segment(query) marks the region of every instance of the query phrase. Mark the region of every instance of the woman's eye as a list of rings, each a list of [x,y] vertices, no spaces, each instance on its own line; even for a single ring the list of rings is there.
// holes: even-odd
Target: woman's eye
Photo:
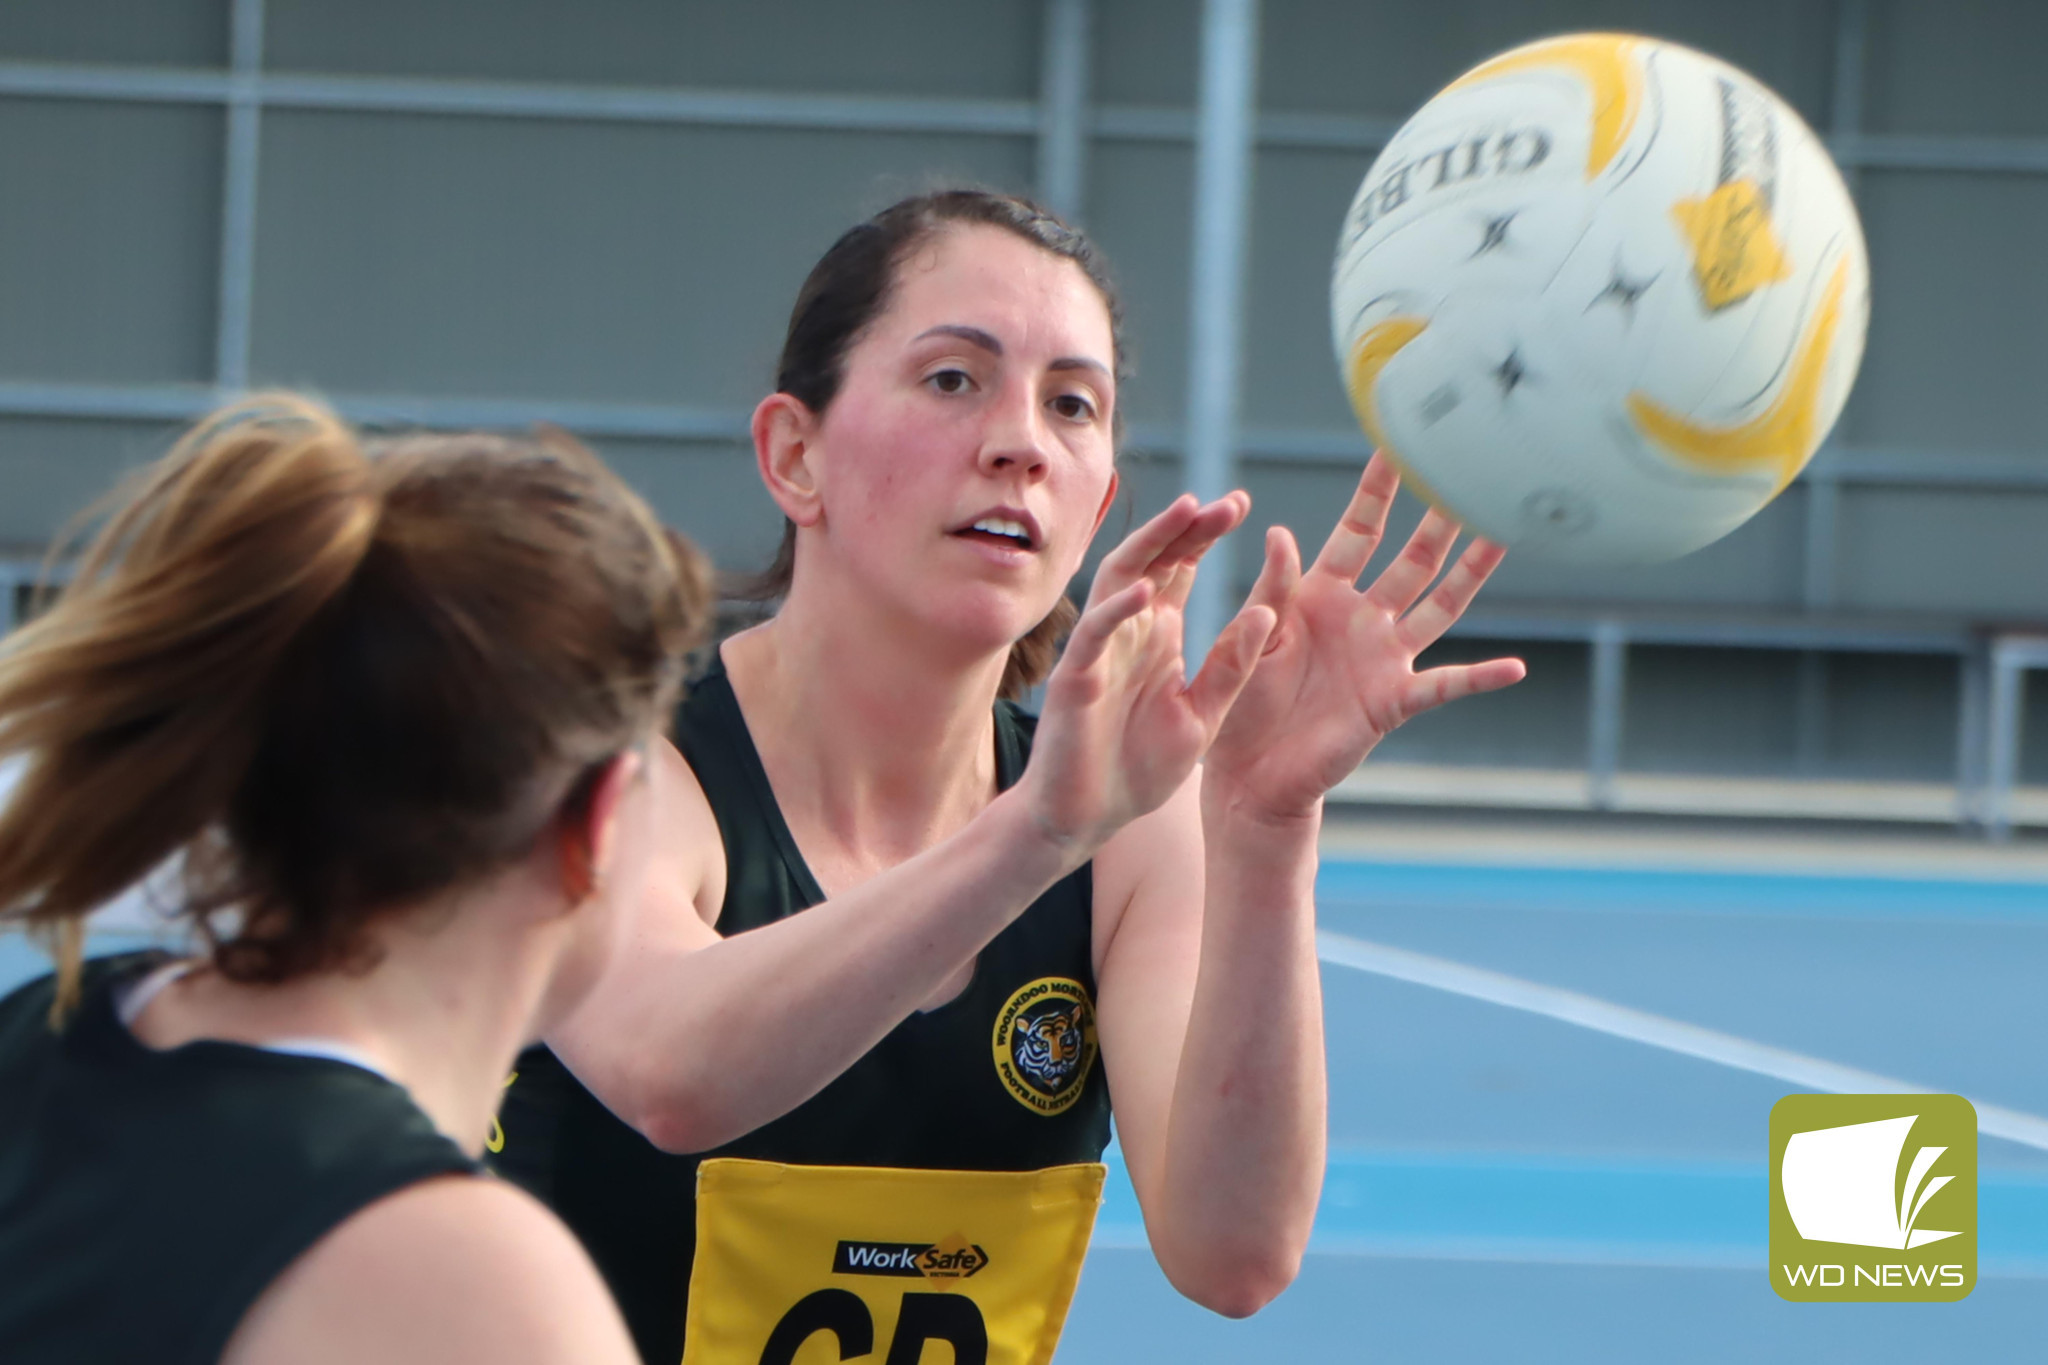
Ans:
[[[927,377],[927,382],[939,393],[950,395],[964,392],[971,386],[971,379],[965,371],[954,369],[945,369],[937,372]]]
[[[1092,418],[1095,412],[1094,404],[1087,398],[1079,394],[1061,394],[1053,400],[1053,408],[1060,416],[1069,420],[1082,421]]]

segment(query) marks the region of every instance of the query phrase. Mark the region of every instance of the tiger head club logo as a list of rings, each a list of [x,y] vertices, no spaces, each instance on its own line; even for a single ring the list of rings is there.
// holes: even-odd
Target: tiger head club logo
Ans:
[[[993,1036],[993,1059],[997,1073],[1012,1096],[1032,1111],[1048,1117],[1066,1111],[1081,1095],[1098,1049],[1093,1005],[1085,988],[1072,979],[1049,977],[1034,981],[1013,992],[997,1015]]]

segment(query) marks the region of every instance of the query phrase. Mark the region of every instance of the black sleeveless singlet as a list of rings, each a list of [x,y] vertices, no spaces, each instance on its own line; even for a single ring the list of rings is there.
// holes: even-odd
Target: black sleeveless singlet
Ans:
[[[713,1152],[684,1156],[664,1154],[612,1114],[543,1047],[522,1055],[502,1113],[504,1145],[492,1164],[546,1200],[581,1237],[611,1286],[648,1365],[674,1365],[681,1358],[688,1279],[695,1245],[694,1194],[697,1165],[704,1156],[734,1156],[797,1164],[1012,1171],[1099,1160],[1110,1135],[1108,1084],[1090,1046],[1083,1069],[1064,1078],[1031,1071],[1032,1058],[1020,1053],[1006,1078],[994,1051],[997,1026],[1009,1014],[1008,1034],[1024,1049],[1023,1025],[1078,994],[1093,1002],[1091,873],[1086,865],[1051,888],[985,947],[962,994],[934,1010],[912,1015],[814,1097],[790,1113]],[[720,831],[729,879],[718,928],[728,936],[783,919],[825,899],[789,834],[722,664],[714,665],[678,711],[675,739],[705,792]],[[999,786],[1007,788],[1023,774],[1035,720],[1011,704],[998,702],[995,718]],[[736,1054],[751,1045],[745,1037],[706,1037],[693,1045]]]
[[[139,1042],[117,1015],[114,990],[166,960],[155,954],[133,954],[87,963],[81,1008],[60,1033],[46,1023],[55,980],[44,976],[0,1000],[0,1359],[11,1365],[78,1365],[82,1362],[163,1362],[167,1365],[215,1365],[246,1312],[283,1270],[333,1228],[372,1202],[423,1179],[480,1170],[392,1081],[348,1063],[211,1040],[156,1051]]]

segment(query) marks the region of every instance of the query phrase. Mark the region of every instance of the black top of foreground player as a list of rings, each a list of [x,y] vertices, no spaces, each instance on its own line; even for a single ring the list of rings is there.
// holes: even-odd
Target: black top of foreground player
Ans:
[[[762,1130],[735,1150],[805,1163],[942,1162],[973,1170],[1071,1161],[1058,1119],[1099,1066],[1159,1263],[1183,1292],[1225,1313],[1250,1313],[1290,1280],[1308,1233],[1323,1162],[1322,1060],[1311,895],[1322,796],[1386,733],[1423,708],[1518,679],[1516,660],[1414,673],[1413,659],[1458,617],[1500,556],[1477,541],[1432,592],[1458,528],[1435,513],[1366,593],[1353,586],[1378,543],[1397,479],[1376,459],[1315,565],[1303,574],[1291,535],[1274,529],[1253,597],[1191,688],[1182,688],[1180,611],[1199,553],[1246,514],[1242,493],[1203,509],[1184,497],[1102,561],[1092,601],[1151,585],[1119,657],[1154,680],[1126,718],[1091,728],[1062,717],[1085,678],[1056,671],[1027,769],[1008,787],[995,700],[1043,672],[1062,594],[1113,498],[1118,354],[1113,301],[1085,242],[1018,200],[966,191],[906,201],[847,233],[823,258],[799,294],[778,383],[752,421],[759,472],[790,526],[776,574],[780,614],[722,647],[731,707],[684,717],[691,762],[661,747],[652,768],[664,822],[665,902],[649,906],[601,989],[548,1039],[603,1105],[670,1152],[700,1152]],[[587,1153],[629,1149],[631,1134],[547,1149],[565,1102],[507,1108],[507,1165],[556,1199],[608,1269],[688,1245],[690,1206],[653,1194],[655,1158],[597,1170]],[[689,1305],[691,1332],[754,1351],[828,1319],[859,1335],[842,1277],[789,1303]],[[685,1311],[677,1275],[624,1304],[646,1359],[673,1361]],[[983,991],[1011,925],[1067,967]],[[710,1231],[782,1215],[742,1202],[700,1210]],[[1018,1148],[996,1132],[1011,1111],[1044,1141]],[[1059,883],[1085,902],[1084,917],[1049,908]],[[1045,1313],[1057,1332],[1060,1277],[1046,1270]],[[696,1284],[732,1282],[698,1250]],[[945,1055],[942,1072],[873,1060]],[[898,1204],[930,1208],[929,1190],[911,1181]],[[722,741],[732,761],[702,768],[699,753]],[[860,1099],[889,1146],[850,1119]],[[690,1045],[704,1035],[745,1042],[714,1053]],[[1257,671],[1230,705],[1252,649]]]
[[[0,818],[0,911],[57,941],[60,970],[0,1003],[0,1356],[10,1361],[628,1361],[632,1349],[597,1276],[561,1225],[521,1193],[473,1176],[514,1051],[569,1012],[599,976],[615,940],[615,901],[639,886],[649,811],[644,754],[671,707],[708,601],[701,568],[594,456],[566,441],[417,436],[370,450],[318,405],[276,394],[214,416],[126,490],[59,602],[0,646],[0,752],[24,763]],[[82,915],[172,854],[182,855],[191,916],[209,949],[183,962],[150,954],[78,964]]]

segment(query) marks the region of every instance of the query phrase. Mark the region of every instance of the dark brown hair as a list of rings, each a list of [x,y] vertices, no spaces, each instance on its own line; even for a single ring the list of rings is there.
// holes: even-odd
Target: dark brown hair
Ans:
[[[556,432],[525,440],[475,434],[410,436],[369,447],[322,405],[272,393],[214,414],[115,496],[72,581],[48,611],[0,645],[0,754],[26,758],[20,782],[0,815],[0,921],[23,921],[56,944],[61,1003],[75,995],[80,917],[175,854],[182,854],[191,915],[228,978],[268,982],[371,961],[365,930],[380,913],[485,875],[523,853],[612,756],[643,739],[666,716],[710,601],[706,567],[591,452]]]
[[[957,226],[997,226],[1079,267],[1101,295],[1110,317],[1117,378],[1125,377],[1121,301],[1101,256],[1087,238],[1048,211],[1022,198],[978,189],[951,189],[902,200],[846,232],[824,253],[802,285],[791,314],[776,377],[776,388],[822,416],[839,391],[849,350],[887,307],[900,265],[912,252],[943,230]],[[1059,643],[1078,617],[1078,609],[1063,595],[1050,614],[1013,645],[1002,679],[1001,695],[1014,698],[1045,677],[1056,660]],[[762,602],[786,595],[794,575],[796,527],[788,521],[772,564],[742,589],[743,596]]]

